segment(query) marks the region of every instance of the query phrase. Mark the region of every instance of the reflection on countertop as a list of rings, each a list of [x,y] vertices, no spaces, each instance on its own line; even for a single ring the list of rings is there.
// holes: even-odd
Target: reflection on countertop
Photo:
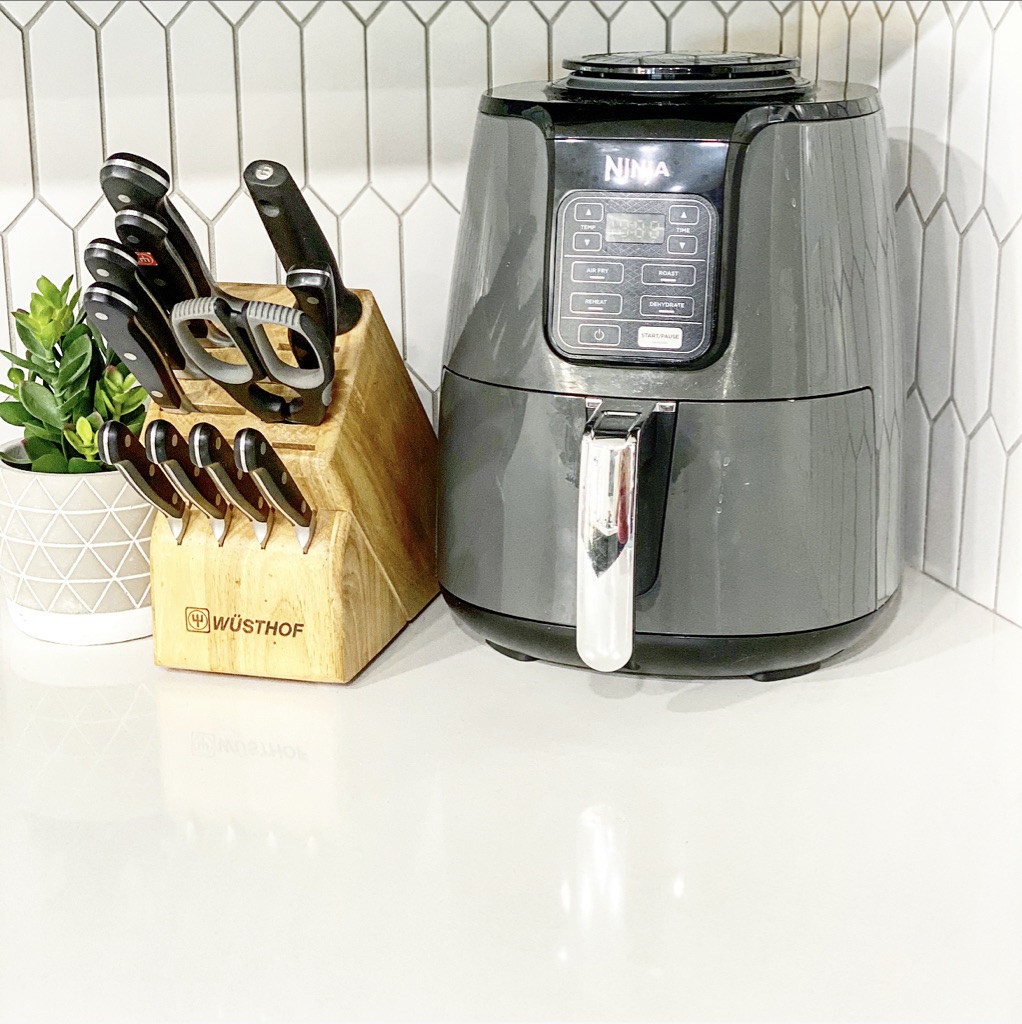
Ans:
[[[171,672],[151,666],[151,641],[73,651],[31,640],[4,623],[0,664],[0,1019],[265,1020],[335,1019],[964,1018],[1022,1016],[1022,931],[1022,631],[915,573],[909,575],[897,619],[880,639],[810,677],[777,683],[640,679],[507,661],[464,633],[436,601],[348,688]]]

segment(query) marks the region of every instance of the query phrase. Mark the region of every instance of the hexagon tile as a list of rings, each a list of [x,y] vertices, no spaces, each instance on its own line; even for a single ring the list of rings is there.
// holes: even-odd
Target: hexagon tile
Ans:
[[[797,53],[807,77],[867,81],[881,88],[891,143],[890,166],[897,207],[909,391],[906,534],[909,557],[941,581],[1022,624],[1022,141],[1016,108],[1022,85],[1022,2],[684,0],[477,2],[316,2],[157,0],[139,3],[0,0],[0,111],[6,141],[0,156],[0,315],[23,304],[39,273],[58,278],[75,270],[85,244],[108,220],[95,177],[102,152],[135,147],[173,170],[179,201],[221,279],[233,280],[278,272],[239,187],[243,163],[262,154],[286,160],[338,250],[349,282],[375,291],[427,408],[432,412],[440,368],[445,297],[478,93],[490,82],[555,75],[565,55],[613,48],[725,48]],[[2,343],[15,343],[7,321]]]

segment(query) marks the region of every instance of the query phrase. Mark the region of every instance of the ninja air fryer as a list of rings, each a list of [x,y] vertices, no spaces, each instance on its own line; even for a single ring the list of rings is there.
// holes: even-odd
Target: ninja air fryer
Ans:
[[[440,407],[439,577],[454,614],[504,654],[610,671],[777,679],[809,672],[859,638],[890,609],[901,578],[901,384],[891,203],[886,180],[886,137],[877,92],[868,86],[806,83],[795,59],[763,54],[625,53],[566,60],[563,80],[495,88],[482,96],[469,168],[450,303]]]

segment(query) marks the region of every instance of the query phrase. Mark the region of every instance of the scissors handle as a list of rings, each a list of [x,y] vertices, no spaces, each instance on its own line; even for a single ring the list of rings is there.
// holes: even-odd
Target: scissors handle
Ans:
[[[287,400],[259,386],[258,381],[266,379],[267,375],[252,341],[251,333],[241,313],[234,309],[230,301],[221,297],[204,297],[177,303],[170,314],[175,335],[182,350],[205,375],[216,383],[240,405],[265,422],[285,422],[288,405]],[[239,363],[229,363],[211,354],[195,338],[189,328],[190,322],[197,320],[219,323],[231,338],[244,360]]]
[[[314,320],[299,309],[254,299],[245,303],[241,310],[250,330],[250,338],[269,379],[296,391],[296,397],[288,403],[285,417],[288,422],[318,425],[324,418],[331,399],[335,367],[333,339],[328,337]],[[307,353],[308,366],[292,366],[279,358],[265,329],[265,325],[275,325],[287,328],[291,337],[302,338],[301,348]]]

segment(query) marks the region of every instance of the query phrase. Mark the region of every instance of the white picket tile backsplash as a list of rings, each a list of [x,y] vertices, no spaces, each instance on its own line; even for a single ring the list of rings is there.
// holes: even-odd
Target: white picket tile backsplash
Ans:
[[[177,201],[219,276],[224,280],[279,279],[280,270],[239,178],[244,165],[259,156],[286,162],[338,252],[349,282],[373,289],[402,348],[424,405],[432,409],[439,380],[444,310],[476,105],[487,84],[553,76],[566,56],[610,49],[694,48],[778,51],[800,54],[807,77],[871,82],[881,87],[891,145],[891,177],[896,198],[907,375],[906,547],[909,559],[949,585],[1022,624],[1022,136],[1017,99],[1022,93],[1022,2],[838,2],[675,0],[514,0],[389,0],[261,0],[128,0],[0,0],[0,249],[0,315],[24,303],[39,272],[58,277],[74,271],[90,238],[112,234],[112,213],[100,199],[96,172],[104,154],[121,148],[141,152],[173,171]]]

